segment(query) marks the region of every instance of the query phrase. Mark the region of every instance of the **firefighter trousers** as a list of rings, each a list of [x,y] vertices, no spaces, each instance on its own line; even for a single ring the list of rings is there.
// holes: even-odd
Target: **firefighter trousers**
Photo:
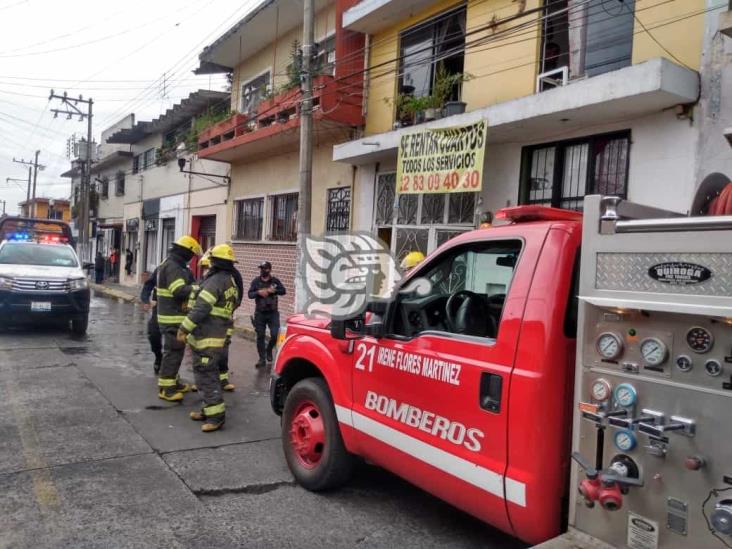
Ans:
[[[147,334],[151,350],[155,356],[155,364],[160,365],[162,361],[162,337],[157,318],[157,309],[153,307],[152,314],[148,321],[147,330]]]
[[[225,408],[220,378],[220,366],[225,354],[226,347],[221,348],[209,348],[202,350],[193,349],[193,370],[195,378],[195,382],[202,397],[203,403],[202,412],[206,419],[215,422],[223,422],[225,415]]]
[[[160,326],[162,334],[163,342],[163,354],[158,383],[160,389],[176,387],[177,383],[179,371],[184,355],[186,345],[185,342],[179,342],[176,338],[178,327],[177,325]]]

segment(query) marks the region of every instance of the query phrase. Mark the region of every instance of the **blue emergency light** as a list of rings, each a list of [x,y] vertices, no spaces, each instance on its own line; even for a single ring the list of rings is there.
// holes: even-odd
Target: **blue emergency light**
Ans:
[[[30,240],[30,234],[26,233],[24,233],[16,232],[16,233],[11,234],[9,240],[18,241],[26,241]]]

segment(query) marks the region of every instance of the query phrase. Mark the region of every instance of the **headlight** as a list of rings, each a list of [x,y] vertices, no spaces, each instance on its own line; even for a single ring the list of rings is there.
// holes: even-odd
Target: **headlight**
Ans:
[[[286,339],[287,335],[287,326],[286,324],[281,326],[280,327],[276,344],[276,348],[279,349],[283,344]]]
[[[88,280],[85,278],[79,278],[75,279],[69,279],[69,286],[71,291],[79,290],[88,288]]]
[[[12,278],[0,276],[0,289],[12,289],[13,278],[12,280]]]

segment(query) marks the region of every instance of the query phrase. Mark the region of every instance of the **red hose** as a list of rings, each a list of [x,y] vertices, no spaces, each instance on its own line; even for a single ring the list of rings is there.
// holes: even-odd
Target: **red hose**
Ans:
[[[707,215],[717,216],[720,215],[732,215],[732,183],[728,183],[722,190],[710,203],[707,211]]]

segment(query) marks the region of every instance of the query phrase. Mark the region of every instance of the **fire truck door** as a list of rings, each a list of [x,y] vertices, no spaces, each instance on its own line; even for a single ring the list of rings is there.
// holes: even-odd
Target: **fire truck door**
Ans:
[[[386,317],[387,335],[379,339],[367,338],[357,341],[354,350],[353,416],[354,428],[365,435],[364,452],[368,458],[457,506],[498,526],[508,528],[505,499],[523,505],[523,484],[504,478],[507,455],[507,396],[518,331],[516,319],[520,317],[525,297],[514,292],[513,281],[522,245],[517,239],[473,243],[453,248],[434,258],[407,282]]]

